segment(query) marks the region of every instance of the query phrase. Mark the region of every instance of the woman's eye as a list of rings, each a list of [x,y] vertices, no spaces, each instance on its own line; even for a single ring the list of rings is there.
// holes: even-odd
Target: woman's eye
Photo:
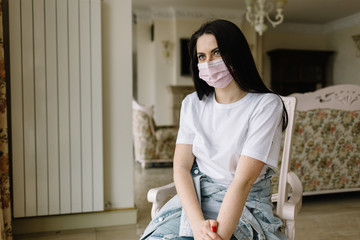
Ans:
[[[217,51],[214,51],[214,55],[216,56],[220,56],[221,55],[219,50],[215,50]]]
[[[205,56],[203,55],[199,55],[198,58],[199,61],[201,61],[205,59]]]

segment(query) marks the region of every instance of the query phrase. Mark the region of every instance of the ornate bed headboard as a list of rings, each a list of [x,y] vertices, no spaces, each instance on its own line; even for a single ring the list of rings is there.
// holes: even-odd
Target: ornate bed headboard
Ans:
[[[296,97],[298,101],[297,107],[297,111],[305,111],[313,109],[322,108],[328,108],[342,110],[352,111],[356,110],[360,110],[360,85],[346,84],[341,85],[336,85],[330,86],[313,92],[303,93],[305,94],[297,93],[289,95]]]
[[[292,149],[292,160],[291,171],[294,171],[299,177],[302,183],[304,191],[302,195],[307,195],[353,191],[360,191],[360,166],[359,162],[360,150],[359,151],[360,141],[359,135],[360,129],[360,85],[348,85],[336,85],[320,89],[314,92],[302,93],[296,93],[289,96],[297,97],[297,104],[295,120],[295,126]]]

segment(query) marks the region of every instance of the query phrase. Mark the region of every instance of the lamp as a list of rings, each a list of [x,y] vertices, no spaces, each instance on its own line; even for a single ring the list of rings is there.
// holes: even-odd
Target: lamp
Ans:
[[[165,58],[169,58],[170,56],[170,48],[171,42],[168,40],[164,40],[162,41],[163,49],[163,55]]]
[[[357,50],[356,56],[359,57],[360,57],[360,34],[358,35],[356,35],[352,36],[352,38],[355,44],[355,46]]]
[[[246,18],[249,23],[255,27],[255,29],[259,34],[261,36],[263,32],[267,30],[268,27],[265,23],[265,18],[271,23],[273,27],[275,27],[284,21],[283,9],[287,1],[288,0],[274,0],[275,4],[273,2],[269,2],[269,0],[245,0],[246,10]],[[276,8],[276,13],[275,20],[272,20],[269,15],[274,9],[274,5]]]

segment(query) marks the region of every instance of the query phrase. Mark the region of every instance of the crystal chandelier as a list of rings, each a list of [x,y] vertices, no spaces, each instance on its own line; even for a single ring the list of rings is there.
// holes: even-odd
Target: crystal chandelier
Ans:
[[[246,18],[249,23],[255,27],[255,29],[259,34],[261,36],[263,32],[267,30],[267,26],[265,23],[265,18],[271,23],[273,27],[275,27],[284,21],[283,9],[287,1],[285,0],[275,0],[275,5],[273,2],[269,2],[269,0],[245,0],[246,10]],[[274,9],[276,6],[276,13],[275,20],[272,20],[269,15]]]

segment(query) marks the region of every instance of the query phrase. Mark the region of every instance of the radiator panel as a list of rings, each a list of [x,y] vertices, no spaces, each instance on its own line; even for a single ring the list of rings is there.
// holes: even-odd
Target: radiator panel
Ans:
[[[104,210],[103,182],[102,100],[101,45],[101,0],[11,0],[9,4],[10,31],[11,118],[13,174],[13,191],[14,217],[24,217],[98,211]]]

